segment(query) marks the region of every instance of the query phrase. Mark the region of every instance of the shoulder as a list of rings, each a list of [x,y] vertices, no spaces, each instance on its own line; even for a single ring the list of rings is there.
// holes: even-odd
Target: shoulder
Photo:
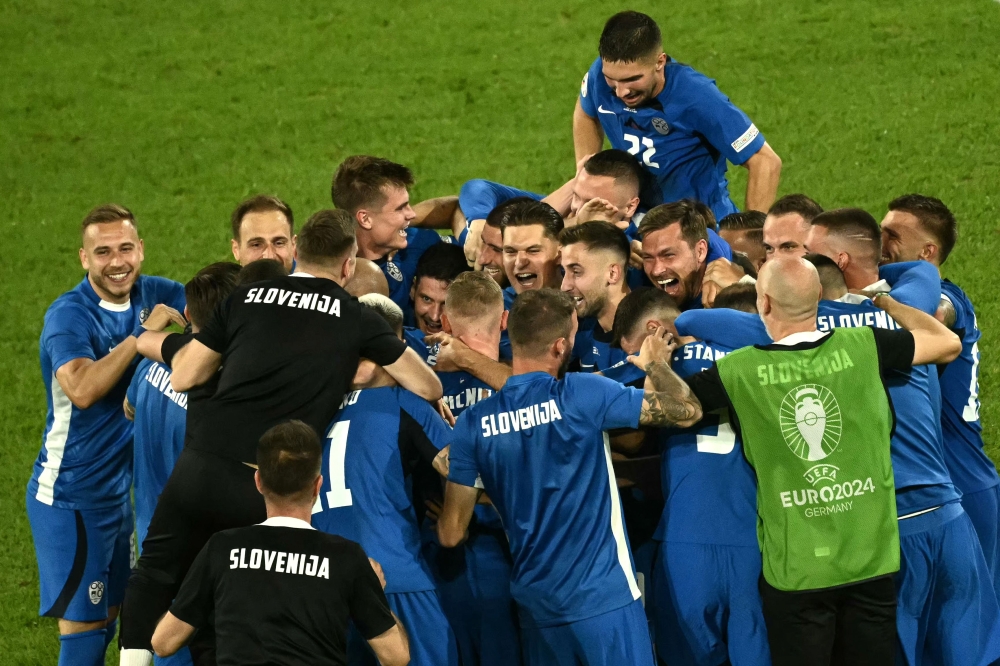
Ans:
[[[442,241],[442,236],[435,231],[430,229],[411,227],[407,229],[407,246],[406,250],[411,251],[413,250],[422,251],[435,244]]]
[[[702,99],[707,95],[716,95],[720,93],[715,81],[688,65],[671,60],[666,64],[665,73],[668,82],[664,89],[674,96],[679,97],[684,101],[695,103]]]
[[[74,329],[78,327],[81,321],[95,320],[95,306],[76,288],[59,296],[49,307],[44,315],[45,328],[46,332],[59,332],[51,329],[65,328],[71,321]]]
[[[184,289],[184,285],[178,282],[165,277],[148,275],[142,274],[137,280],[137,284],[145,290],[153,291],[159,293],[168,293]]]

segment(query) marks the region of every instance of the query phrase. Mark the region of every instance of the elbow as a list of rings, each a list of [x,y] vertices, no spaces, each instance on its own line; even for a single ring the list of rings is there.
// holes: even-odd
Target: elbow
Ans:
[[[75,391],[73,392],[66,392],[66,396],[75,407],[82,410],[88,409],[98,401],[100,397],[88,391]]]
[[[171,644],[170,642],[157,632],[154,635],[151,641],[151,645],[155,654],[161,658],[169,657],[176,653],[179,647]]]
[[[684,428],[693,426],[702,420],[703,412],[700,403],[696,402],[692,407],[690,417],[683,420],[678,421],[676,425]]]
[[[949,363],[956,359],[962,352],[962,344],[960,339],[955,333],[950,333],[949,343],[943,359],[943,363]]]
[[[441,546],[445,548],[454,548],[462,543],[464,535],[457,532],[457,530],[450,529],[439,521],[438,528],[438,536]]]
[[[443,397],[443,387],[440,380],[434,372],[428,368],[430,374],[422,396],[425,399],[430,402],[435,403]]]
[[[186,377],[183,373],[179,373],[176,371],[171,374],[170,381],[171,388],[177,393],[185,392],[191,389],[194,385],[190,378]]]

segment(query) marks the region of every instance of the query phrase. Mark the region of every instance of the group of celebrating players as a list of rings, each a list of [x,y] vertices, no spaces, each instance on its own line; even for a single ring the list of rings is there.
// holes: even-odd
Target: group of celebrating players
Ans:
[[[332,177],[332,209],[315,213],[296,236],[291,207],[274,195],[249,197],[232,214],[232,262],[203,267],[186,285],[140,274],[144,249],[133,213],[117,204],[97,207],[84,220],[80,257],[87,276],[48,309],[39,348],[48,400],[47,426],[26,499],[39,565],[42,615],[59,618],[62,665],[102,664],[122,607],[122,664],[148,663],[157,644],[152,635],[213,528],[189,527],[182,548],[163,503],[211,513],[196,490],[173,482],[183,465],[189,484],[258,490],[241,479],[198,472],[182,450],[206,451],[248,467],[260,436],[219,398],[249,365],[272,374],[272,391],[254,397],[268,408],[301,388],[275,361],[288,308],[343,318],[335,290],[309,296],[274,286],[348,247],[349,259],[332,279],[436,372],[441,388],[422,391],[402,380],[388,342],[364,343],[346,386],[316,387],[322,446],[322,486],[313,498],[312,526],[357,542],[381,568],[385,595],[407,636],[410,664],[577,664],[756,665],[790,663],[763,611],[756,479],[727,410],[698,413],[650,407],[633,416],[609,385],[644,387],[649,349],[667,339],[670,364],[679,378],[690,378],[740,347],[771,344],[754,280],[766,264],[804,257],[820,278],[817,330],[858,327],[901,328],[870,300],[878,292],[935,317],[961,338],[961,354],[945,366],[918,366],[886,383],[896,419],[890,445],[900,549],[893,637],[896,663],[967,666],[1000,660],[999,477],[983,449],[978,402],[979,332],[972,304],[939,270],[958,240],[955,217],[937,198],[912,194],[893,199],[881,224],[860,208],[827,210],[802,193],[776,198],[781,162],[757,128],[708,78],[663,54],[659,29],[649,16],[627,11],[610,18],[600,39],[600,55],[583,79],[573,123],[578,172],[547,196],[483,180],[468,181],[458,195],[409,204],[414,177],[406,166],[370,156],[348,157]],[[241,326],[235,303],[268,306],[277,337],[234,353],[221,339]],[[488,449],[511,433],[536,444],[516,468],[484,465]],[[390,663],[358,621],[346,651],[348,663]],[[726,161],[749,169],[745,212],[739,212],[727,194]],[[160,664],[213,663],[215,652],[196,640]],[[205,376],[174,370],[201,350],[221,358]],[[558,399],[535,392],[527,378],[541,371],[563,381]],[[561,311],[575,311],[573,332],[552,341],[543,337]],[[590,442],[594,430],[605,447],[582,458],[552,442]],[[825,521],[837,503],[806,500],[806,514]],[[260,522],[251,512],[226,515],[233,525]],[[817,648],[815,664],[845,663]],[[360,324],[336,335],[360,337],[370,330]],[[495,408],[500,390],[517,409]],[[313,348],[285,350],[308,358]],[[163,332],[174,323],[186,334]]]

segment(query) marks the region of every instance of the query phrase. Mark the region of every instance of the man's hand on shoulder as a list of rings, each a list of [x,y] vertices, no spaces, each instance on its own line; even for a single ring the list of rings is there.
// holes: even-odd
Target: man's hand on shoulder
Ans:
[[[186,327],[188,323],[182,314],[175,309],[162,303],[156,305],[141,326],[148,331],[162,331],[172,323],[177,325],[182,329]]]
[[[707,263],[702,286],[702,301],[704,306],[709,308],[713,306],[715,297],[725,288],[740,281],[747,274],[740,266],[724,258],[724,256]]]

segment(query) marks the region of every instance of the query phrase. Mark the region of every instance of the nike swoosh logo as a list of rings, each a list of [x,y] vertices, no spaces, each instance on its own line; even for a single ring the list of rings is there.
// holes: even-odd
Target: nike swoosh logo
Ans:
[[[599,105],[598,110],[599,113],[609,114],[614,115],[616,115],[614,111],[607,110],[603,109],[603,106]]]
[[[581,362],[580,367],[583,368],[593,368],[597,365],[595,364],[582,364]]]

